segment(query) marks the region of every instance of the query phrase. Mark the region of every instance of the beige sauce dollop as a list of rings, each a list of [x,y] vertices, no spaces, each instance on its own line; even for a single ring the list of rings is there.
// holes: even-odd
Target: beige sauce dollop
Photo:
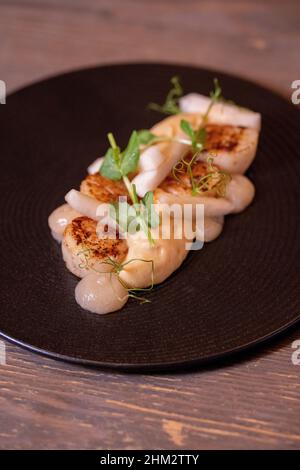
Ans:
[[[138,232],[137,234],[128,237],[127,241],[129,249],[124,263],[131,260],[135,260],[126,265],[119,275],[130,288],[143,288],[151,286],[152,282],[155,284],[161,283],[167,278],[179,267],[186,257],[188,253],[188,244],[186,238],[178,239],[173,238],[169,239],[156,238],[154,246],[150,245],[143,232]],[[152,236],[157,235],[157,229],[152,229]],[[143,260],[153,261],[153,271],[152,264]]]
[[[53,238],[60,242],[61,242],[65,228],[73,219],[80,216],[81,214],[69,206],[69,204],[63,204],[63,205],[54,210],[50,215],[48,219],[48,224],[51,230],[51,235],[52,233]]]
[[[109,273],[100,274],[92,273],[84,277],[77,285],[75,291],[75,297],[77,302],[82,308],[98,314],[107,314],[119,310],[124,306],[128,299],[128,292],[121,284],[116,275]]]

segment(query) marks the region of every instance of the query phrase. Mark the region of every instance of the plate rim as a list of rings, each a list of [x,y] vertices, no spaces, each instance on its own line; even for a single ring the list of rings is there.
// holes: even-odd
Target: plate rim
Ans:
[[[273,89],[269,86],[262,83],[258,80],[252,79],[247,77],[242,74],[236,73],[231,74],[225,70],[212,67],[208,67],[201,65],[192,65],[188,63],[167,61],[162,62],[153,60],[134,60],[130,61],[107,62],[104,64],[94,64],[81,67],[80,66],[48,74],[39,78],[29,80],[27,84],[18,86],[7,94],[7,98],[25,90],[47,81],[55,80],[55,79],[76,73],[95,70],[102,68],[109,68],[129,66],[159,66],[182,67],[193,70],[208,72],[212,74],[221,74],[229,78],[236,79],[260,88],[267,92],[271,93],[291,106],[291,109],[297,109],[300,113],[300,108],[292,104],[285,94],[281,93],[278,88]]]
[[[216,354],[206,356],[199,359],[194,359],[183,361],[148,363],[121,363],[105,361],[98,361],[83,359],[57,353],[39,348],[7,335],[0,331],[0,336],[11,343],[31,352],[36,353],[42,356],[58,360],[62,362],[93,367],[105,370],[111,370],[127,372],[164,372],[177,370],[179,372],[184,372],[184,368],[188,369],[198,367],[204,365],[211,365],[222,359],[227,359],[249,350],[249,351],[279,336],[286,331],[297,325],[300,321],[300,312],[297,317],[279,328],[268,334],[262,336],[255,340],[233,348],[231,348]]]

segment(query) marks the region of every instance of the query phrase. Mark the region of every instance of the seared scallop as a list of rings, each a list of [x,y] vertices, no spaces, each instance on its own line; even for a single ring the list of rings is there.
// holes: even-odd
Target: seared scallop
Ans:
[[[215,158],[215,163],[221,168],[231,173],[240,174],[244,173],[248,168],[254,159],[256,152],[259,134],[259,130],[254,128],[228,124],[224,123],[215,123],[210,121],[205,125],[206,135],[205,151],[201,153],[199,158],[205,161],[208,154]],[[155,135],[173,137],[178,136],[183,137],[182,131],[180,127],[180,123],[183,119],[189,122],[193,129],[197,129],[203,125],[203,115],[194,113],[180,113],[176,115],[168,117],[163,120],[154,126],[151,130]]]
[[[126,188],[123,181],[114,181],[104,177],[100,173],[96,173],[91,175],[87,175],[85,179],[81,183],[80,192],[88,196],[96,199],[102,202],[112,202],[117,201],[119,197],[123,196],[127,197],[128,195]]]
[[[83,277],[92,272],[106,272],[112,270],[112,266],[106,263],[109,258],[119,263],[124,260],[127,254],[128,248],[126,240],[119,238],[117,233],[116,238],[111,238],[111,234],[97,233],[97,221],[85,216],[74,218],[67,226],[64,232],[62,246],[63,257],[67,267],[72,273],[79,277]]]
[[[207,162],[197,161],[191,165],[191,167],[194,182],[201,190],[200,194],[203,196],[215,196],[219,195],[221,180],[226,177],[225,173],[220,173],[217,166],[210,167]],[[184,158],[184,163],[180,162],[160,185],[159,188],[165,192],[180,195],[187,194],[192,196],[192,182],[191,177],[188,173],[188,169],[187,164],[192,160],[192,154],[191,154]],[[226,179],[230,180],[229,174]]]
[[[188,172],[188,167],[181,163],[168,176],[154,192],[154,198],[156,203],[172,205],[170,204],[191,204],[195,211],[197,204],[204,204],[204,217],[221,217],[229,213],[240,212],[246,208],[252,201],[254,197],[254,186],[248,178],[242,175],[230,175],[225,172],[220,170],[213,162],[212,166],[207,162],[196,161],[191,167],[194,184],[198,191],[193,193],[192,179]],[[191,156],[187,156],[184,162],[188,162]]]
[[[205,150],[201,153],[199,158],[204,162],[208,156],[212,156],[219,167],[231,173],[244,173],[248,168],[252,162],[255,156],[258,140],[258,131],[254,129],[237,126],[216,124],[207,124],[205,127],[206,133]]]

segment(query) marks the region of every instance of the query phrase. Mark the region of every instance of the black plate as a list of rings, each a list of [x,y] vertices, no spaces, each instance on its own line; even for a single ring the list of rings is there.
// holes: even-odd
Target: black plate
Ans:
[[[9,96],[6,105],[0,106],[1,179],[1,302],[0,329],[3,336],[30,349],[58,358],[89,364],[131,369],[165,369],[206,362],[257,343],[280,332],[300,319],[300,288],[299,284],[300,258],[299,170],[300,166],[299,111],[282,98],[250,82],[217,72],[183,66],[152,64],[132,64],[100,67],[73,72],[32,85]],[[169,78],[176,74],[180,75],[186,92],[197,91],[206,94],[211,90],[213,77],[217,76],[222,84],[224,96],[262,113],[263,127],[257,157],[248,174],[255,184],[257,193],[254,203],[243,214],[228,217],[221,237],[200,251],[191,253],[178,271],[149,294],[150,304],[140,305],[132,299],[121,312],[105,316],[98,316],[83,310],[75,303],[74,290],[77,280],[65,269],[58,245],[51,238],[47,224],[48,214],[64,201],[64,194],[72,187],[77,188],[89,164],[107,148],[106,133],[113,130],[121,144],[125,143],[132,129],[149,127],[162,117],[145,109],[149,101],[162,101],[169,87]]]

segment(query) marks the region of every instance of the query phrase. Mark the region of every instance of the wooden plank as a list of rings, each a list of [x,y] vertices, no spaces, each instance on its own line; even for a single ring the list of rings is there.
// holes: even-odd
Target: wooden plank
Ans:
[[[133,374],[123,374],[56,362],[7,344],[7,366],[1,366],[0,393],[1,421],[0,448],[54,448],[58,449],[93,448],[103,449],[138,448],[177,449],[186,448],[233,448],[237,449],[258,448],[276,449],[281,448],[300,449],[300,398],[299,367],[291,363],[291,341],[300,337],[299,329],[293,331],[288,337],[257,351],[244,354],[239,361],[231,359],[218,366],[184,374],[141,375]]]
[[[285,3],[275,0],[264,2],[213,1],[209,0],[180,2],[171,0],[134,2],[129,0],[71,1],[9,1],[1,1],[0,28],[0,58],[2,79],[6,79],[10,90],[37,79],[57,72],[79,67],[116,61],[153,60],[171,61],[207,66],[242,75],[270,86],[286,94],[290,94],[290,82],[298,78],[299,50],[299,2],[289,0]]]

